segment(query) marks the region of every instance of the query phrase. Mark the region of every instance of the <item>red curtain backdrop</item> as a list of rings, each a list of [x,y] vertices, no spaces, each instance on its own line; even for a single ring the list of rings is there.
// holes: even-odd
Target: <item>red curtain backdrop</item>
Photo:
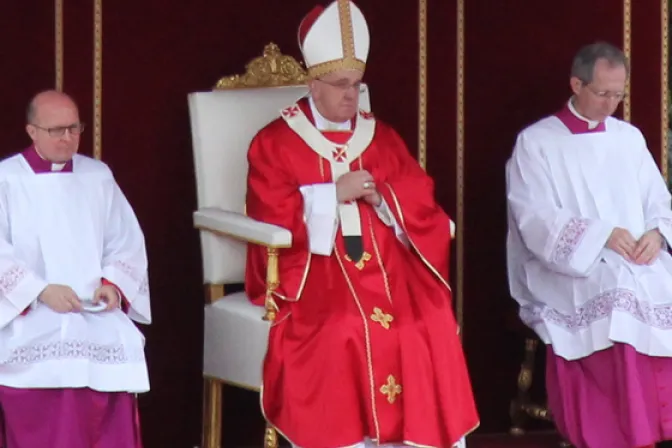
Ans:
[[[77,101],[81,119],[87,126],[80,140],[80,153],[93,156],[94,117],[93,112],[94,108],[93,103],[94,72],[93,68],[94,52],[94,28],[93,24],[94,0],[61,0],[63,5],[63,89]],[[107,4],[104,11],[107,12]]]
[[[106,0],[103,7],[103,36],[102,157],[111,167],[137,213],[147,237],[155,324],[145,329],[152,390],[139,399],[146,447],[186,447],[200,444],[203,293],[198,233],[192,228],[191,214],[197,205],[186,94],[211,88],[220,77],[238,73],[272,41],[285,53],[299,57],[295,31],[303,15],[318,2],[305,0],[287,2],[207,0],[185,2]],[[506,216],[504,165],[520,128],[560,108],[569,96],[568,77],[571,58],[580,45],[600,39],[623,45],[623,4],[608,0],[552,2],[465,0],[464,160],[464,343],[482,420],[481,433],[509,430],[508,402],[514,395],[523,346],[521,336],[507,328],[506,317],[517,308],[508,293],[505,259]],[[418,2],[399,2],[394,8],[385,0],[359,0],[359,4],[369,20],[372,38],[366,81],[371,85],[373,108],[378,117],[394,126],[416,155],[418,136]],[[24,129],[25,102],[37,91],[54,86],[54,1],[41,0],[34,2],[8,2],[0,19],[0,46],[4,64],[0,76],[4,103],[0,131],[3,157],[27,145]],[[435,178],[439,201],[457,222],[456,192],[457,80],[457,0],[427,0],[427,170]],[[654,155],[660,160],[661,35],[659,7],[632,2],[632,121],[643,130]],[[82,142],[82,153],[93,154],[93,0],[64,0],[64,88],[79,101],[82,119],[90,125]],[[224,446],[258,445],[262,424],[256,394],[225,389]]]
[[[509,294],[506,273],[505,243],[507,230],[504,165],[511,153],[517,132],[527,125],[558,110],[570,98],[569,73],[573,55],[581,45],[600,39],[621,45],[623,40],[622,23],[623,12],[618,3],[610,0],[548,2],[469,0],[465,2],[465,202],[464,313],[465,318],[464,341],[482,421],[482,430],[487,432],[506,431],[510,426],[508,406],[516,390],[516,378],[522,357],[523,343],[519,335],[507,329],[506,316],[518,309]],[[535,381],[544,383],[541,371]]]
[[[30,141],[25,131],[25,110],[30,99],[36,92],[44,89],[53,88],[55,82],[54,21],[54,2],[47,0],[37,0],[29,2],[4,2],[0,16],[0,56],[2,60],[2,70],[0,70],[0,89],[2,89],[2,113],[0,113],[0,157],[10,155],[28,146]]]
[[[631,80],[631,122],[640,128],[644,134],[649,148],[660,165],[662,152],[661,119],[667,126],[667,118],[662,116],[661,99],[664,98],[661,77],[662,61],[661,14],[663,9],[659,7],[660,2],[634,2],[632,4],[631,58],[633,66]]]

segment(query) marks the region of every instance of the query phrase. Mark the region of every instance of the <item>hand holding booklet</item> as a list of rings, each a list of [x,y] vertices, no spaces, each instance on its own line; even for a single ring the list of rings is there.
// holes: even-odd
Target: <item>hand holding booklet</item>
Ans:
[[[95,313],[103,311],[107,308],[107,302],[102,300],[95,302],[91,299],[80,299],[82,306],[82,311]]]

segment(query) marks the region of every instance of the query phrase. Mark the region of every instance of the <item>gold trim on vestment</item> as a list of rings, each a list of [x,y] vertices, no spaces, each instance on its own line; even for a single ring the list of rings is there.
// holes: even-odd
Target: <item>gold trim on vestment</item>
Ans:
[[[394,202],[397,211],[400,218],[402,227],[409,241],[415,250],[418,255],[425,264],[448,289],[452,292],[452,290],[447,280],[443,278],[436,268],[430,264],[420,251],[413,241],[405,225],[404,215],[395,193],[392,187],[389,183],[386,183],[387,187],[388,187]]]
[[[324,162],[325,164],[326,159],[323,158],[318,156],[318,160],[321,178],[324,179],[325,177]]]
[[[386,295],[390,304],[393,304],[393,302],[389,285],[389,280],[388,275],[385,269],[381,254],[378,246],[371,215],[370,211],[367,215],[370,231],[370,235],[376,257],[379,264],[380,268],[383,278]],[[359,160],[360,170],[363,170],[363,163],[360,156]],[[381,198],[382,201],[382,195]]]
[[[262,384],[260,387],[259,391],[260,407],[264,420],[270,425],[286,440],[293,446],[297,446],[281,429],[271,421],[267,415],[264,407],[263,394],[264,387],[263,386],[264,381],[263,380],[263,369],[262,371]]]
[[[380,430],[377,411],[375,387],[375,380],[374,369],[372,359],[372,353],[370,333],[367,316],[363,309],[360,301],[341,258],[341,256],[336,245],[334,247],[334,252],[349,289],[360,313],[364,327],[365,343],[367,359],[367,363],[370,387],[370,391],[372,411],[372,416],[374,423],[376,434],[376,438],[380,438]]]
[[[298,302],[302,295],[307,279],[308,274],[312,259],[312,253],[307,249],[307,259],[302,279],[298,290],[295,298],[291,298],[283,295],[277,292],[278,291],[273,291],[273,295],[285,301],[290,302]]]

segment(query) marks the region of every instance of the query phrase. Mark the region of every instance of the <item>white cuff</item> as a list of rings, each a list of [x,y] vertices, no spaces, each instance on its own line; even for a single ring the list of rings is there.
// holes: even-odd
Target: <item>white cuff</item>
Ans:
[[[402,227],[398,223],[394,215],[390,210],[384,198],[382,198],[381,202],[378,206],[374,207],[378,216],[384,224],[385,224],[389,227],[393,227],[395,232],[396,237],[407,247],[409,247],[409,241]]]
[[[310,250],[313,254],[329,256],[332,252],[338,225],[337,210],[337,200],[336,185],[333,183],[324,183],[320,184],[307,185],[299,187],[304,200],[304,218],[308,232]]]
[[[396,222],[395,218],[391,213],[385,199],[381,197],[381,203],[377,206],[374,207],[377,214],[383,223],[390,227],[394,226]]]

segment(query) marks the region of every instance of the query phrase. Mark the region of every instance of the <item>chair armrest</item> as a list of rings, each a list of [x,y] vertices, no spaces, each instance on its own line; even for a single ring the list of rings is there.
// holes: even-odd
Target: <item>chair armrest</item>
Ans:
[[[257,221],[243,214],[212,207],[200,209],[193,214],[194,226],[199,229],[211,232],[216,234],[230,237],[247,242],[262,245],[271,248],[286,248],[291,247],[292,241],[292,236],[290,231],[278,226]]]

